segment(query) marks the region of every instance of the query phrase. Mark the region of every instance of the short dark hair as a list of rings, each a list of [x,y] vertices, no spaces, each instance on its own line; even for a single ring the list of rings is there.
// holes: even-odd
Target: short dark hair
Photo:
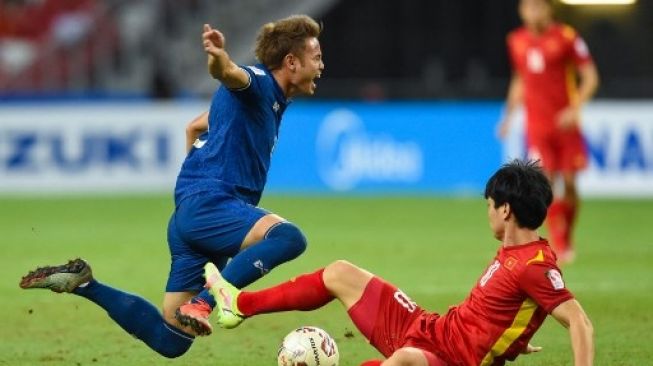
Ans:
[[[506,203],[509,204],[519,226],[534,230],[541,226],[546,217],[548,208],[553,199],[551,184],[543,172],[537,161],[525,161],[516,159],[504,165],[487,181],[484,197],[493,199],[496,208]]]

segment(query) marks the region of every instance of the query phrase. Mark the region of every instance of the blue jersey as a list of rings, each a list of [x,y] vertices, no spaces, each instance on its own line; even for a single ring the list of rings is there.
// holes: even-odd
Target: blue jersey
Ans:
[[[244,89],[234,90],[221,86],[213,96],[208,118],[209,124],[209,131],[202,135],[191,150],[185,160],[178,176],[175,191],[175,201],[177,205],[186,197],[200,193],[221,190],[239,198],[250,204],[257,205],[262,194],[267,178],[271,157],[277,138],[282,115],[288,103],[280,87],[268,69],[262,65],[242,67],[249,74],[250,82]]]

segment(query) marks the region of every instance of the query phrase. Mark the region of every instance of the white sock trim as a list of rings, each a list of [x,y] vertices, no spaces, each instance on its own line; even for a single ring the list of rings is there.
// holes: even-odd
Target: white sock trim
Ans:
[[[176,335],[191,341],[195,341],[193,337],[190,337],[178,331],[172,327],[170,326],[164,321],[164,325],[168,330]]]
[[[268,229],[265,233],[263,237],[263,239],[267,239],[270,232],[277,227],[285,223],[289,223],[289,221],[279,221],[268,228]]]

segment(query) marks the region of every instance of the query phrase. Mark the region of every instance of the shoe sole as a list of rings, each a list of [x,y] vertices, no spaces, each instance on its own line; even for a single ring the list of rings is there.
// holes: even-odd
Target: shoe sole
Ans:
[[[175,317],[178,322],[182,325],[190,328],[199,336],[207,336],[212,333],[212,329],[209,324],[194,317],[181,313],[178,308],[175,313]]]
[[[24,289],[43,288],[47,288],[55,292],[70,292],[83,283],[92,280],[92,272],[89,264],[81,258],[76,258],[63,265],[40,267],[21,278],[20,287]]]

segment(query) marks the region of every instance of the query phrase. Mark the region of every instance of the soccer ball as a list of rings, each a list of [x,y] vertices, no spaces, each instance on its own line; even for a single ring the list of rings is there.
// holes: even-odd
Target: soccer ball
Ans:
[[[339,362],[339,354],[337,346],[332,337],[326,332],[320,328],[309,326],[304,326],[290,332],[284,339],[278,351],[278,366],[337,366]]]

